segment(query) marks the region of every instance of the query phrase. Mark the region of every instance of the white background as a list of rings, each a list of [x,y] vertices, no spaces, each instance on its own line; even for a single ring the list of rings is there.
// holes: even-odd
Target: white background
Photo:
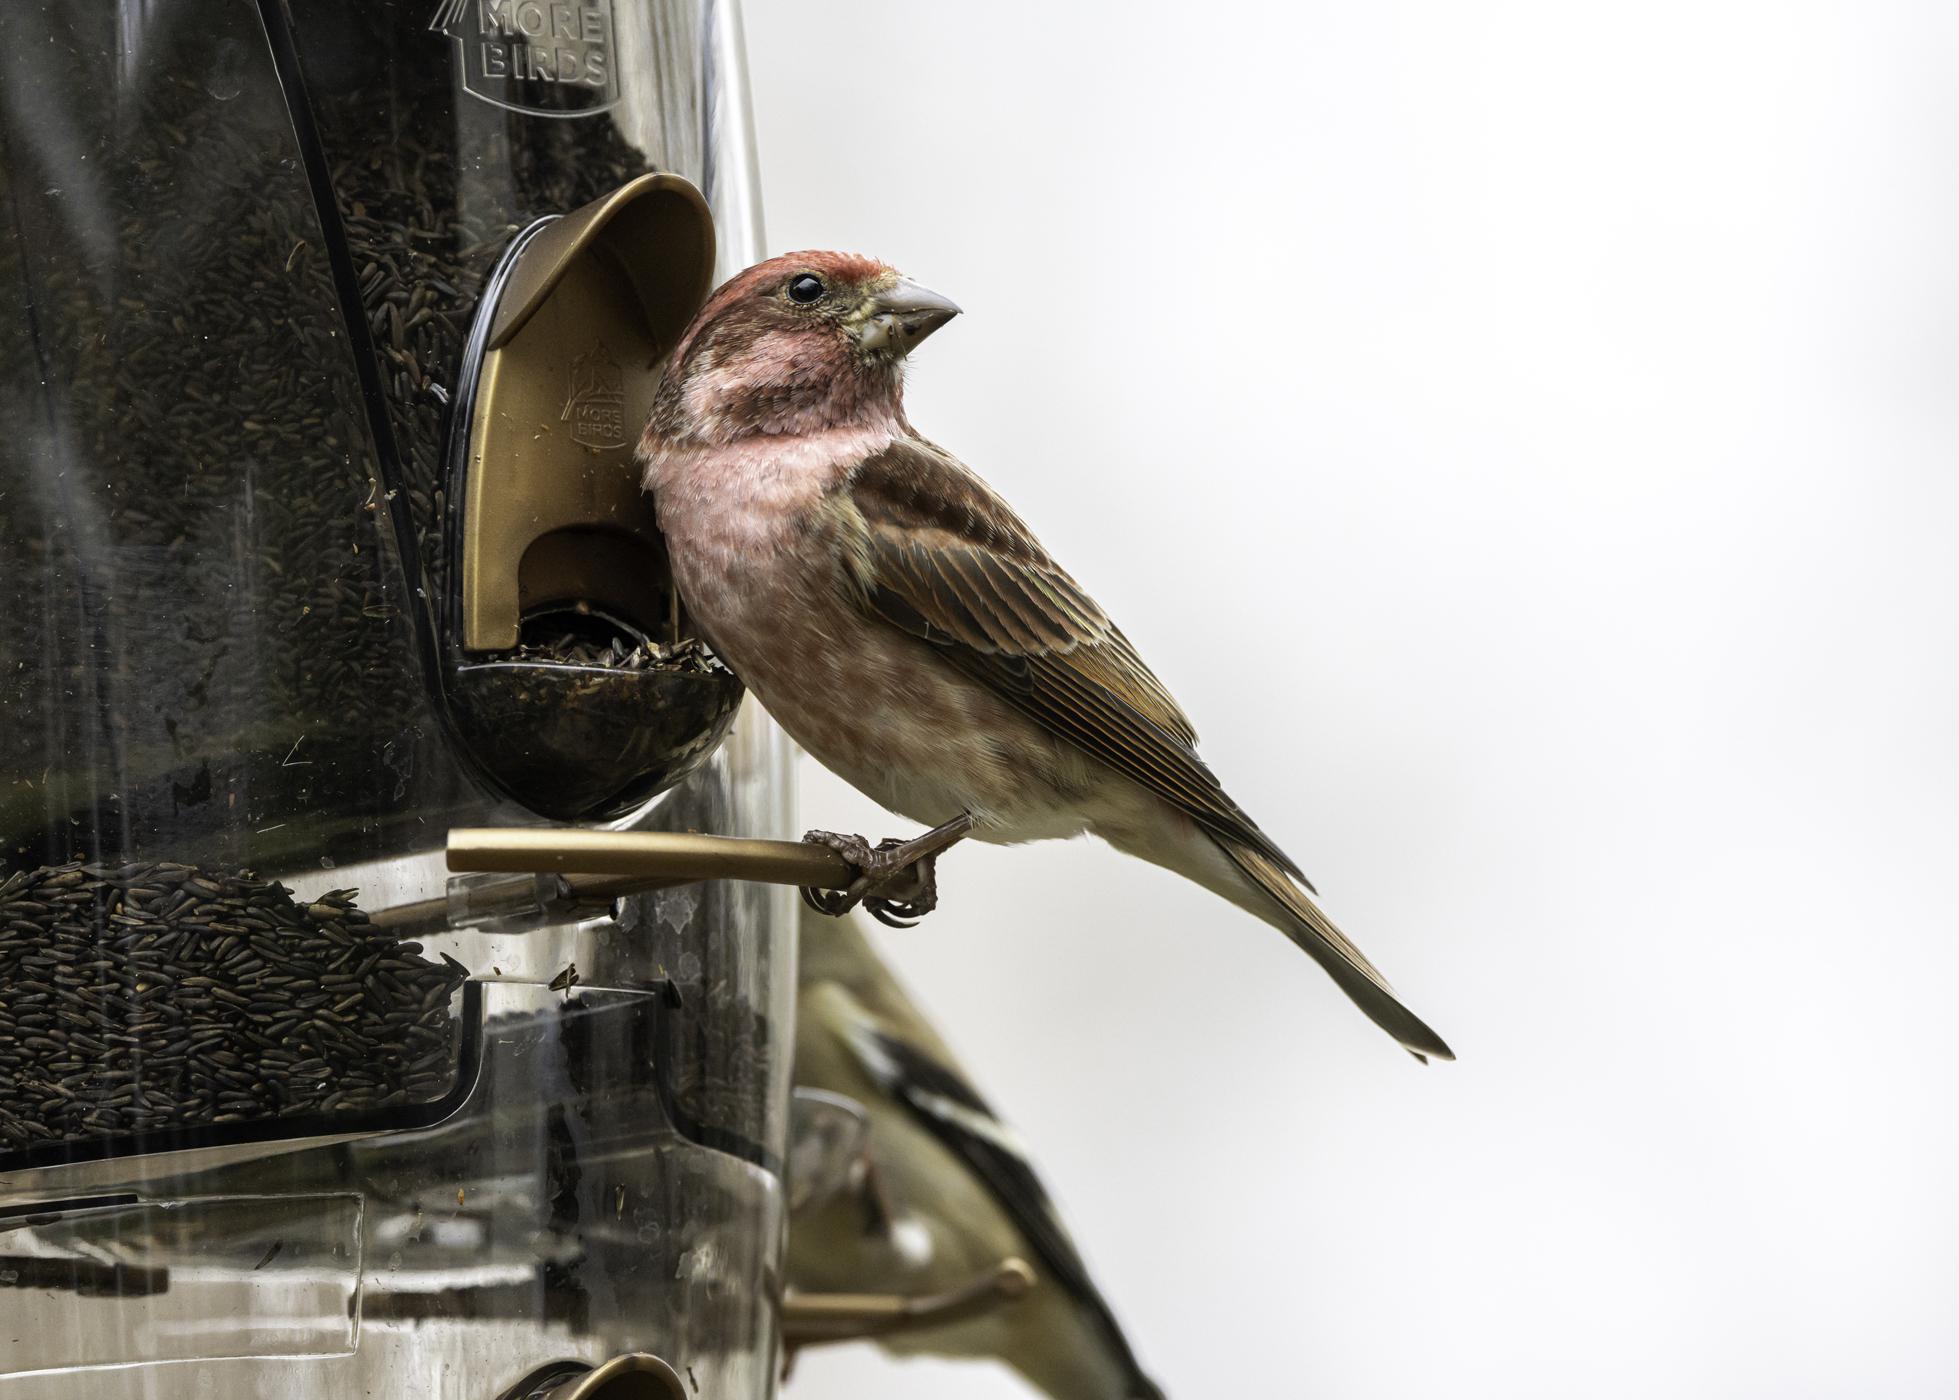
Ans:
[[[832,246],[878,254],[967,308],[916,359],[912,418],[996,483],[1127,630],[1198,722],[1208,758],[1462,1061],[1422,1070],[1367,1024],[1285,939],[1169,876],[1083,844],[958,851],[944,866],[946,908],[914,932],[881,940],[991,1096],[1031,1139],[1118,1312],[1171,1397],[1909,1397],[1959,1394],[1959,1086],[1953,1075],[1959,845],[1959,11],[1940,5],[1322,5],[747,3],[770,251]],[[893,1361],[863,1346],[804,1357],[790,1400],[1015,1397],[1020,1383],[995,1367]],[[807,822],[890,835],[910,830],[806,764]]]

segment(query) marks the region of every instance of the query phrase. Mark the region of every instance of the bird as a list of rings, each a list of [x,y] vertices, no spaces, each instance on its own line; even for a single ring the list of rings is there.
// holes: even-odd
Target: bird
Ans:
[[[1119,851],[1176,872],[1276,927],[1315,960],[1362,1011],[1418,1059],[1454,1059],[1448,1045],[1398,998],[1384,977],[1321,909],[1300,869],[1233,799],[1196,751],[1196,728],[1121,629],[979,474],[912,428],[902,403],[906,359],[961,309],[869,256],[811,250],[779,256],[742,271],[711,293],[669,352],[637,450],[681,604],[705,641],[801,748],[885,808],[932,828],[923,837],[872,847],[860,837],[812,831],[858,872],[832,913],[859,901],[880,917],[926,913],[936,901],[932,859],[961,837],[1003,844],[1095,834]]]
[[[1023,1257],[1033,1265],[1034,1281],[1027,1293],[957,1322],[885,1333],[879,1342],[895,1353],[997,1358],[1055,1400],[1163,1400],[1163,1391],[1144,1373],[1113,1313],[1096,1286],[1018,1136],[996,1116],[850,915],[835,919],[807,910],[800,930],[795,1055],[791,1077],[800,1095],[837,1096],[862,1108],[865,1130],[858,1168],[836,1189],[816,1192],[793,1180],[785,1278],[793,1289],[819,1292],[926,1294],[951,1292],[1005,1261]]]

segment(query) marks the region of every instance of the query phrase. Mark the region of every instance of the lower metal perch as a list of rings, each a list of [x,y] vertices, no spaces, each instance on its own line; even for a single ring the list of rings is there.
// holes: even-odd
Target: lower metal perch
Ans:
[[[984,1314],[1025,1295],[1037,1281],[1033,1268],[1017,1257],[1008,1257],[975,1281],[957,1289],[933,1295],[787,1293],[782,1302],[781,1318],[784,1343],[791,1348],[860,1339],[953,1323]]]

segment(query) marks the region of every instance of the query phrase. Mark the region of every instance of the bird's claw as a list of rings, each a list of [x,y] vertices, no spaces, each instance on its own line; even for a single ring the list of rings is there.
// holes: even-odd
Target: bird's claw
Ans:
[[[860,905],[878,921],[892,928],[909,928],[937,907],[936,856],[971,830],[971,819],[963,816],[910,840],[886,839],[873,848],[863,836],[814,830],[804,833],[804,841],[825,846],[841,856],[854,873],[850,884],[840,891],[803,887],[802,894],[808,906],[835,918]]]
[[[804,842],[826,846],[842,858],[855,874],[851,884],[842,890],[802,887],[801,895],[809,907],[832,917],[841,917],[862,901],[870,867],[874,863],[875,851],[863,836],[811,829],[803,835]]]
[[[865,899],[863,907],[878,921],[888,927],[901,930],[915,927],[919,919],[915,917],[898,917],[913,912],[915,907],[909,904],[889,902],[873,896]],[[928,911],[915,911],[921,914]]]

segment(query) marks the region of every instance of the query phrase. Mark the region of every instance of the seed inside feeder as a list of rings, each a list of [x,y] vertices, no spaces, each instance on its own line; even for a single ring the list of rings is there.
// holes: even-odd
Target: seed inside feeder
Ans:
[[[434,1102],[457,1087],[461,1037],[451,1000],[467,974],[460,964],[425,958],[420,947],[372,926],[344,890],[301,904],[280,884],[173,863],[149,862],[116,867],[73,863],[18,872],[0,882],[0,1151],[52,1146],[108,1135],[170,1132],[263,1119],[355,1115]]]
[[[333,202],[322,220],[270,59],[228,75],[227,100],[212,99],[213,55],[263,46],[255,13],[213,6],[200,24],[146,33],[145,69],[168,79],[116,87],[124,101],[65,112],[90,160],[88,238],[74,236],[73,191],[18,189],[18,238],[0,241],[0,270],[33,301],[0,335],[20,365],[35,364],[52,400],[0,404],[0,424],[25,461],[57,453],[45,425],[60,421],[62,474],[46,473],[47,490],[0,490],[0,532],[18,546],[0,622],[0,656],[35,664],[0,668],[0,859],[29,864],[83,849],[276,869],[386,855],[481,801],[446,753],[415,620],[447,587],[446,425],[462,349],[485,280],[514,233],[542,215],[567,211],[647,170],[649,161],[607,121],[505,124],[467,120],[445,64],[430,62],[425,15],[394,5],[295,16]],[[118,47],[112,13],[72,7],[50,22],[66,37],[40,56],[48,92],[99,90]],[[87,762],[100,713],[117,717],[117,777]],[[356,367],[370,363],[382,412],[371,416]],[[377,66],[335,66],[328,56],[356,51],[389,57]],[[351,264],[352,288],[335,283],[336,250]],[[118,844],[124,831],[148,837],[135,849]]]

